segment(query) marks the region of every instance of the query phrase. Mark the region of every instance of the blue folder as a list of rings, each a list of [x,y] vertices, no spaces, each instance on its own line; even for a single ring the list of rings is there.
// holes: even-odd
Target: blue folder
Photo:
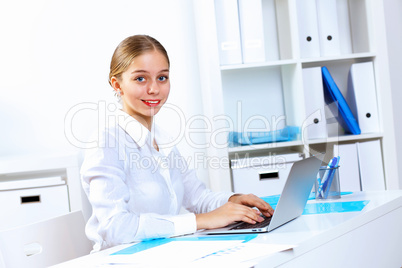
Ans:
[[[298,136],[300,133],[300,127],[292,126],[286,126],[285,128],[274,131],[267,131],[245,132],[235,132],[233,131],[229,133],[228,138],[228,143],[230,147],[258,144],[275,142],[279,142],[297,140]]]
[[[332,111],[334,115],[336,115],[338,121],[344,129],[346,133],[357,135],[361,133],[361,131],[356,119],[351,111],[349,106],[343,96],[332,77],[327,68],[324,66],[320,69],[322,69],[322,73],[324,92],[324,96],[326,104],[333,110],[334,106],[329,104],[334,103],[336,104],[337,111]]]

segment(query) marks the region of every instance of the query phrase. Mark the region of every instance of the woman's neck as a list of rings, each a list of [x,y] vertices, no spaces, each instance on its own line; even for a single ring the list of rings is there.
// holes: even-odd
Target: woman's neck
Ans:
[[[124,109],[122,110],[132,117],[140,123],[151,132],[152,128],[153,118],[153,116],[147,117],[145,117],[141,115],[135,113],[131,113]]]

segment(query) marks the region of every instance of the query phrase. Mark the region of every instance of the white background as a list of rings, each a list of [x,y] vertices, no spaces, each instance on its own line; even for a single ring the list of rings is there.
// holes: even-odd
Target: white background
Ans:
[[[167,49],[171,63],[171,92],[168,103],[180,107],[187,120],[191,117],[202,114],[201,93],[199,83],[197,56],[193,19],[192,2],[187,0],[163,1],[158,0],[136,1],[75,1],[18,0],[0,2],[0,73],[1,77],[0,90],[0,157],[4,158],[38,154],[51,155],[59,155],[82,152],[78,147],[92,140],[88,138],[96,128],[104,110],[108,112],[117,102],[108,81],[108,76],[111,57],[118,43],[127,37],[136,34],[148,34],[159,40]],[[181,133],[179,128],[187,127],[175,111],[164,109],[157,117],[156,121],[172,135],[176,137]],[[181,134],[179,148],[184,156],[191,157],[197,150],[203,153],[203,149],[193,149]],[[192,134],[192,139],[197,143],[203,143],[204,135]],[[200,177],[207,182],[204,168],[198,168]],[[190,126],[196,127],[197,121]]]

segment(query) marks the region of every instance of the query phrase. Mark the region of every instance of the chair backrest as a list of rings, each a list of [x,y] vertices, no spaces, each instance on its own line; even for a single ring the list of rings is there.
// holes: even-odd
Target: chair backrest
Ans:
[[[27,225],[22,226],[11,229],[0,231],[0,267],[5,267],[9,268],[16,267],[46,267],[88,254],[92,249],[92,244],[87,238],[85,234],[85,223],[83,215],[81,211],[76,211],[65,215]]]

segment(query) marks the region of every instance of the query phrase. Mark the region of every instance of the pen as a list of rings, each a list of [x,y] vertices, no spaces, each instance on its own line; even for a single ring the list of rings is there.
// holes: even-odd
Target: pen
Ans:
[[[334,157],[334,161],[333,161],[331,166],[330,173],[329,175],[327,184],[324,190],[325,194],[324,193],[324,198],[327,198],[328,196],[329,190],[330,190],[334,175],[335,175],[336,170],[335,170],[338,166],[340,157],[338,156],[336,157]]]
[[[323,189],[324,185],[326,182],[328,178],[330,168],[332,164],[333,160],[332,158],[328,163],[327,168],[321,181],[319,185],[319,187],[318,192],[321,197],[324,197]]]
[[[316,190],[317,191],[317,195],[318,197],[320,196],[320,192],[319,191],[321,190],[319,190],[322,186],[321,177],[320,179],[320,174],[318,171],[317,176],[317,178],[318,186]]]
[[[338,167],[338,162],[340,158],[338,155],[337,157],[333,157],[329,162],[327,166],[327,168],[325,172],[319,188],[319,195],[324,198],[325,197],[326,199],[334,174],[334,168]]]

